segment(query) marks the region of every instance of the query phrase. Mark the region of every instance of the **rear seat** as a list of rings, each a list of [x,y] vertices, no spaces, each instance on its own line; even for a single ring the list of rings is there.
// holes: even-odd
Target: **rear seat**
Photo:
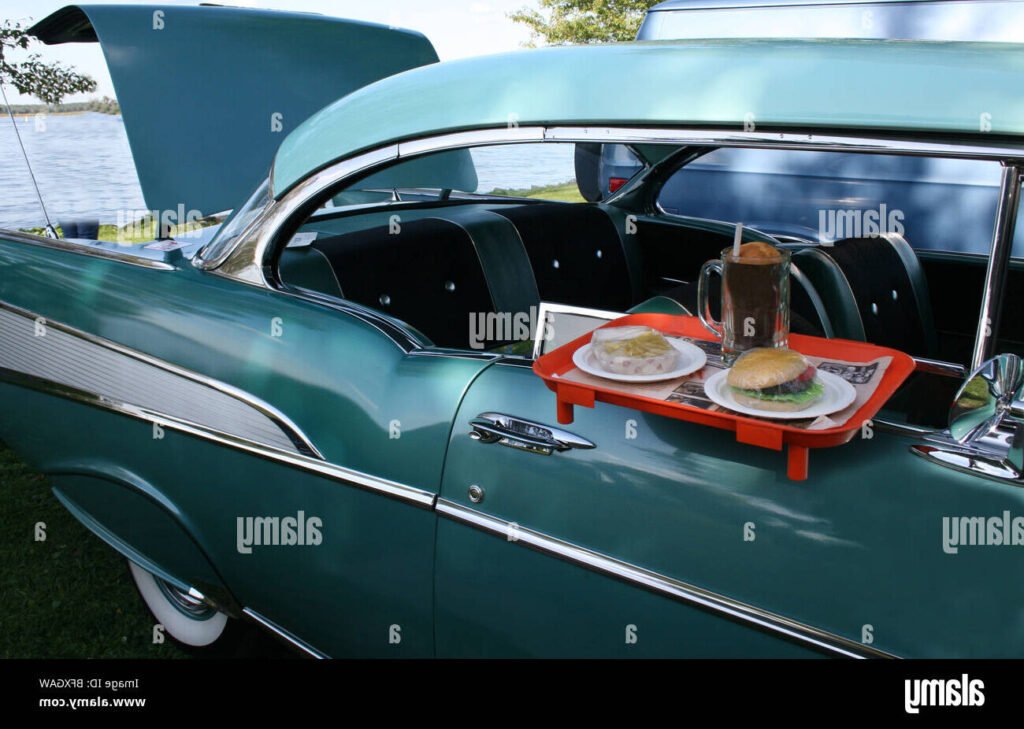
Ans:
[[[495,208],[494,212],[510,220],[516,228],[528,254],[541,300],[571,305],[626,312],[639,299],[640,268],[633,253],[634,247],[625,244],[629,237],[624,230],[624,218],[596,204],[539,203],[519,206]]]
[[[281,260],[281,277],[285,282],[347,299],[382,312],[417,328],[435,344],[444,347],[471,348],[471,316],[508,312],[526,312],[540,300],[526,254],[511,223],[486,209],[454,207],[443,211],[444,218],[434,217],[400,220],[397,234],[384,224],[336,235],[321,235],[309,246],[287,249]],[[505,337],[483,343],[488,348],[510,341]]]
[[[332,235],[323,230],[311,245],[287,249],[280,262],[280,274],[284,282],[354,301],[402,320],[421,331],[437,345],[460,348],[469,347],[471,314],[528,312],[543,301],[626,312],[641,297],[640,266],[626,241],[625,216],[617,211],[590,204],[537,203],[512,206],[453,206],[431,211],[429,215],[409,213],[399,220],[400,232],[392,235],[386,217],[374,216],[375,226]],[[486,342],[487,348],[506,343],[507,339]]]

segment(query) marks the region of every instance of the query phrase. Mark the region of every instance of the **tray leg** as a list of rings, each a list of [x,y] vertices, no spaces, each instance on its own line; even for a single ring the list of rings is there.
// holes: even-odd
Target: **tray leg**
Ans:
[[[806,480],[808,476],[809,466],[809,449],[805,446],[789,445],[787,457],[787,474],[790,479],[796,481]]]
[[[573,404],[566,401],[558,397],[557,402],[557,420],[559,424],[571,424],[574,420],[574,413]]]

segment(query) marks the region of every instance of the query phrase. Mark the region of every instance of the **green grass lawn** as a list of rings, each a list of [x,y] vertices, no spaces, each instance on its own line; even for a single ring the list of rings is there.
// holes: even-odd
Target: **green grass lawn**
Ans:
[[[152,642],[154,620],[138,596],[123,558],[76,521],[53,496],[48,481],[20,461],[4,444],[0,443],[0,658],[154,658],[187,657],[186,653],[170,641],[158,645]],[[46,541],[35,541],[36,523],[45,523]]]
[[[537,186],[521,189],[494,189],[491,194],[513,197],[521,197],[542,199],[555,201],[578,202],[584,202],[575,181],[571,180],[560,184]]]

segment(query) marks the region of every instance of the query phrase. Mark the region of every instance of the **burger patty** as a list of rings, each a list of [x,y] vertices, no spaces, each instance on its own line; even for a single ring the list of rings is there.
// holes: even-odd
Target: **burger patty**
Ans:
[[[734,388],[754,397],[771,398],[781,396],[800,394],[812,389],[817,389],[821,387],[816,381],[816,368],[812,365],[807,367],[801,375],[794,379],[768,388],[756,389]]]

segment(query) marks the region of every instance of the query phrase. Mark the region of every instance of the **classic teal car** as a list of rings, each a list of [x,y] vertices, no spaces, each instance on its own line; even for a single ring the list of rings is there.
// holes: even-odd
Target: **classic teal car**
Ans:
[[[221,8],[166,8],[155,30],[153,7],[72,7],[35,26],[46,42],[101,40],[107,54],[147,203],[154,211],[235,209],[214,235],[129,247],[0,231],[0,437],[50,478],[57,498],[85,525],[127,558],[148,606],[172,636],[191,645],[215,645],[235,619],[252,619],[313,656],[423,657],[506,656],[1010,657],[1024,655],[1021,448],[1022,266],[1011,254],[1024,154],[1024,46],[1000,44],[736,39],[555,48],[439,64],[422,35],[310,16]],[[807,481],[790,481],[779,453],[739,443],[722,431],[607,404],[578,409],[572,425],[556,425],[555,398],[531,367],[537,355],[626,311],[687,315],[700,265],[730,243],[735,223],[672,215],[657,204],[666,183],[685,184],[686,165],[713,149],[805,151],[810,174],[827,174],[829,153],[863,153],[865,180],[882,175],[892,157],[967,159],[1001,180],[988,255],[916,250],[896,231],[856,232],[827,247],[747,230],[746,236],[792,248],[794,331],[873,342],[913,354],[917,373],[854,442],[814,452]],[[549,201],[503,189],[494,173],[536,160],[571,169],[574,143],[628,144],[644,168],[603,203]],[[188,84],[205,108],[170,108],[155,77]],[[933,213],[956,223],[959,199],[936,199]]]

